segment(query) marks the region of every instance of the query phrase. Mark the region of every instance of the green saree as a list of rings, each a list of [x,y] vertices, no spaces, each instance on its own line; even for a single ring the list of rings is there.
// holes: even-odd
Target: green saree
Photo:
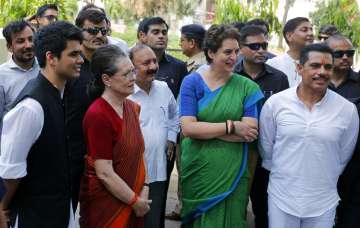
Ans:
[[[217,228],[228,227],[245,228],[246,224],[246,210],[248,186],[247,157],[247,145],[244,143],[236,143],[223,141],[219,139],[203,140],[194,139],[186,137],[181,144],[182,151],[181,162],[182,206],[182,227],[194,227]],[[247,109],[256,105],[263,97],[258,85],[246,78],[235,74],[233,74],[231,78],[206,106],[198,111],[197,118],[198,121],[215,123],[224,122],[229,119],[234,120],[240,120]]]

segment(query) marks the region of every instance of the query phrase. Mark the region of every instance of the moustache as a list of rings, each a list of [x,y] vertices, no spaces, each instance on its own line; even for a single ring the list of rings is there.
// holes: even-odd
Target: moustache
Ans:
[[[159,69],[150,69],[152,70],[148,70],[145,72],[149,75],[150,74],[156,74],[158,70]]]
[[[313,80],[320,80],[321,79],[327,81],[329,80],[329,78],[321,74],[318,75],[314,77],[313,76]]]
[[[32,52],[34,51],[33,48],[28,48],[24,49],[23,53]]]

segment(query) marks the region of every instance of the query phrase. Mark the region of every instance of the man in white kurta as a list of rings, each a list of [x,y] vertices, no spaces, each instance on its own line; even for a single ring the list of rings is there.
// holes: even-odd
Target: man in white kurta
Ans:
[[[303,79],[299,85],[274,95],[268,99],[261,112],[260,119],[260,138],[259,145],[264,167],[271,171],[268,189],[269,199],[269,228],[331,228],[334,222],[335,210],[339,200],[337,189],[337,180],[352,155],[357,139],[359,124],[359,119],[356,108],[352,103],[327,88],[332,70],[333,59],[329,48],[321,44],[314,44],[306,47],[302,52],[297,68]]]
[[[140,120],[141,128],[145,143],[145,161],[149,185],[149,198],[152,200],[151,209],[144,217],[144,228],[160,227],[164,226],[163,221],[166,202],[167,159],[171,160],[172,157],[175,156],[174,151],[178,132],[179,134],[179,120],[178,107],[175,99],[171,91],[166,82],[154,80],[156,73],[159,68],[155,54],[152,49],[145,45],[137,45],[130,50],[130,57],[137,71],[135,89],[134,93],[128,98],[141,105]]]
[[[283,31],[283,35],[286,42],[289,48],[287,52],[283,54],[270,59],[265,63],[285,73],[288,78],[290,88],[291,87],[298,86],[301,81],[301,76],[298,72],[296,68],[300,55],[301,50],[307,45],[313,43],[314,38],[312,25],[308,18],[301,17],[297,17],[289,20],[285,25]]]

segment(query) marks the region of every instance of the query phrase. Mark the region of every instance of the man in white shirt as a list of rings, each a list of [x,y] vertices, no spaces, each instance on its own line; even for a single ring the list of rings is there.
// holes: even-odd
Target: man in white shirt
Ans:
[[[303,48],[307,45],[313,43],[314,39],[313,28],[308,18],[300,17],[296,17],[296,18],[289,20],[285,25],[283,29],[283,36],[285,40],[289,47],[288,51],[282,55],[277,56],[267,61],[267,64],[281,71],[287,75],[289,82],[289,86],[292,87],[297,86],[301,81],[301,75],[297,72],[296,67],[298,61],[300,57],[300,53]]]
[[[145,143],[145,160],[150,189],[149,192],[149,197],[152,201],[150,212],[145,215],[144,220],[144,228],[161,227],[164,225],[162,219],[166,202],[167,159],[167,156],[170,160],[175,154],[175,146],[179,129],[179,123],[178,108],[174,97],[166,82],[155,80],[155,76],[159,67],[156,56],[152,49],[145,45],[141,44],[134,47],[130,50],[130,57],[137,71],[135,91],[129,98],[141,105],[140,123]]]
[[[3,179],[7,190],[2,200],[3,208],[0,212],[4,215],[9,216],[12,227],[52,227],[56,228],[75,227],[74,215],[71,204],[71,177],[70,160],[67,145],[67,130],[65,125],[64,106],[62,96],[66,81],[80,76],[80,67],[83,62],[80,48],[83,37],[81,31],[72,24],[65,22],[55,22],[43,28],[39,33],[35,42],[36,54],[41,70],[37,78],[30,81],[24,88],[14,103],[15,107],[4,116],[1,146],[0,167],[0,175]]]
[[[337,191],[337,184],[338,178],[351,156],[356,143],[359,125],[359,119],[355,105],[327,88],[330,82],[333,66],[332,50],[323,44],[311,44],[302,50],[297,70],[302,77],[302,82],[297,86],[271,96],[265,104],[260,115],[260,138],[259,145],[260,153],[263,159],[263,167],[271,171],[268,189],[269,223],[270,228],[331,228],[334,223],[335,213],[339,198]]]
[[[10,108],[13,102],[29,80],[35,78],[38,74],[40,68],[34,56],[33,43],[34,31],[30,24],[23,20],[8,23],[3,30],[3,36],[5,37],[8,49],[12,54],[11,58],[0,66],[0,135],[1,133],[3,116]],[[0,202],[2,197],[2,193],[5,191],[1,178],[0,180]],[[1,208],[1,201],[0,203],[0,210]]]
[[[4,107],[1,107],[5,113],[9,110],[17,96],[27,83],[30,80],[34,78],[38,75],[40,69],[35,57],[33,43],[34,35],[34,31],[30,24],[23,20],[19,20],[10,23],[4,28],[3,33],[7,43],[7,48],[12,54],[11,58],[5,63],[0,66],[0,86],[2,86],[4,90]]]

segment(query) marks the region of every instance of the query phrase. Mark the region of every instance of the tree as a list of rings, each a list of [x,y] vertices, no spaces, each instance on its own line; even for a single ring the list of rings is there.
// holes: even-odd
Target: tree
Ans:
[[[216,0],[215,22],[218,23],[246,22],[247,21],[254,18],[261,18],[267,21],[270,25],[270,34],[272,31],[277,33],[281,27],[280,23],[276,15],[276,11],[278,6],[278,0],[248,0],[247,3],[242,3],[237,0]]]
[[[2,27],[11,21],[15,20],[19,20],[19,19],[28,17],[36,13],[38,7],[44,4],[49,3],[53,3],[58,5],[60,10],[60,18],[67,20],[72,20],[75,15],[77,11],[77,0],[55,0],[51,1],[45,0],[0,0],[0,10],[1,8],[0,17],[0,27]]]
[[[317,30],[323,25],[327,24],[331,24],[335,25],[342,34],[350,38],[355,46],[359,46],[360,42],[360,11],[356,0],[323,0],[317,4],[317,10],[310,15],[310,17]]]
[[[282,20],[282,25],[286,25],[284,24],[286,23],[289,10],[294,4],[296,0],[286,0],[284,10],[284,14]],[[283,35],[280,31],[279,35],[278,46],[278,48],[283,49]]]

